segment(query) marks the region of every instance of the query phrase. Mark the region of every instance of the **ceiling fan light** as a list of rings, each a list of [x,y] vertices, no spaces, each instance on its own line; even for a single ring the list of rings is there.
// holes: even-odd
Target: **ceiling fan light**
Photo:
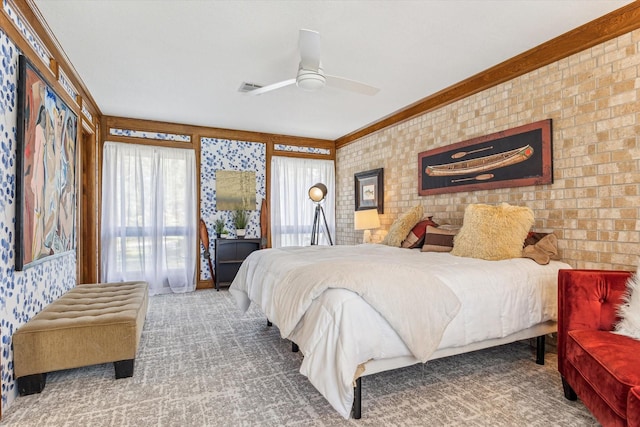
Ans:
[[[325,76],[317,72],[304,70],[299,71],[296,83],[298,87],[306,91],[316,91],[324,87],[326,82]]]

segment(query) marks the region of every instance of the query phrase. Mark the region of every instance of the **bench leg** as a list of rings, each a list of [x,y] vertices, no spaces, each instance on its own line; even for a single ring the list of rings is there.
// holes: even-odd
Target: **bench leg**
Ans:
[[[46,372],[41,374],[36,374],[24,376],[17,379],[17,383],[19,394],[22,396],[34,394],[41,393],[44,388],[46,384]]]
[[[128,359],[130,360],[125,360],[113,362],[115,370],[115,378],[118,379],[125,378],[133,376],[134,366],[134,359]]]

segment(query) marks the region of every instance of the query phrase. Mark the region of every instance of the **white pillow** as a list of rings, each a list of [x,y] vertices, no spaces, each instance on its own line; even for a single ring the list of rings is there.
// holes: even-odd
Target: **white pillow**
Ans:
[[[640,278],[639,274],[640,270],[640,263],[637,272],[629,278],[627,282],[627,288],[623,298],[623,303],[618,308],[618,314],[621,319],[615,326],[615,332],[636,339],[640,339]]]

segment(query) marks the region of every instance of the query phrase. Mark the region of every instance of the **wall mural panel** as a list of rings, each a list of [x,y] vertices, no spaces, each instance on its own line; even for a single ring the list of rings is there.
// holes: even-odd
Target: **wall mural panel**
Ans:
[[[255,238],[260,237],[260,209],[262,201],[266,196],[266,146],[262,143],[258,143],[212,138],[201,138],[201,169],[200,173],[201,185],[201,210],[200,214],[206,225],[210,238],[210,248],[212,256],[214,252],[213,248],[215,236],[213,223],[218,219],[223,220],[231,238],[235,238],[235,230],[231,217],[232,212],[219,210],[216,206],[216,170],[254,171],[256,184],[255,204],[254,211],[250,212],[250,221],[246,231],[246,238]],[[200,280],[207,280],[211,278],[208,269],[202,246],[200,246]]]
[[[0,132],[0,298],[1,338],[0,369],[2,406],[5,410],[17,396],[17,390],[13,375],[13,356],[11,348],[12,334],[45,306],[65,292],[76,285],[76,262],[75,253],[64,254],[53,259],[46,260],[23,272],[15,272],[14,267],[15,260],[16,180],[17,138],[16,134],[17,116],[18,52],[15,44],[0,30]]]

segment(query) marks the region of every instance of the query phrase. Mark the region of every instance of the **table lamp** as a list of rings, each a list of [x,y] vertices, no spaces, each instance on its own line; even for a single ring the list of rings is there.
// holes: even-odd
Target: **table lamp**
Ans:
[[[354,220],[355,230],[364,230],[363,237],[363,243],[371,243],[371,229],[380,228],[380,223],[378,213],[376,208],[372,209],[362,210],[354,212]]]

